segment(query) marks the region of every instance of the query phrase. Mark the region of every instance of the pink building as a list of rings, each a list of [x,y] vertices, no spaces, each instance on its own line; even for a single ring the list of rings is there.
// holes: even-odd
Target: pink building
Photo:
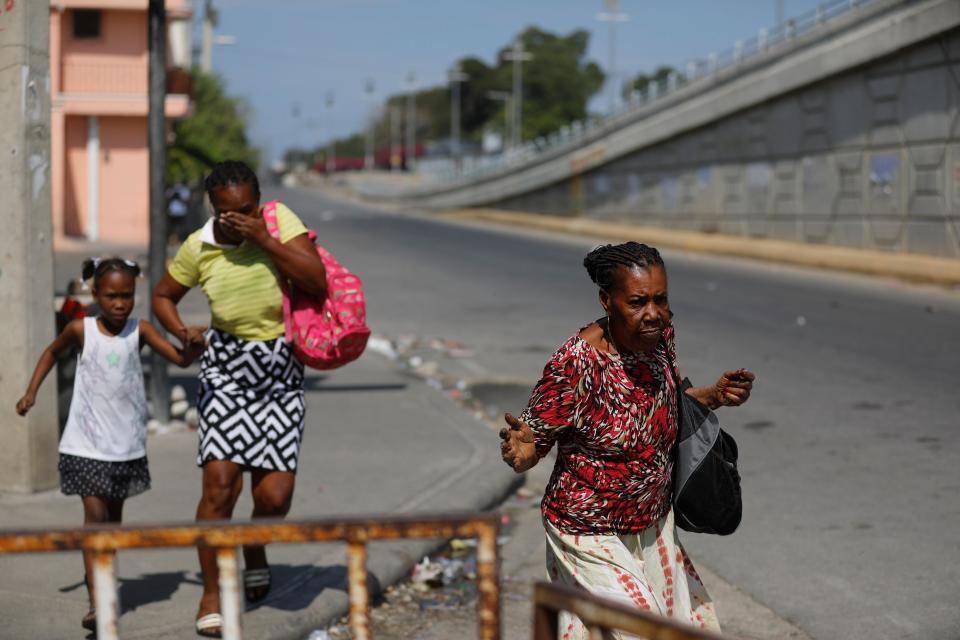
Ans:
[[[145,244],[148,240],[149,196],[148,129],[148,0],[50,0],[50,18],[52,189],[53,224],[56,243],[67,237],[124,244]],[[182,69],[189,68],[191,33],[190,0],[166,0],[168,23],[168,53],[169,67],[165,110],[168,120],[186,116],[190,110],[189,77]]]

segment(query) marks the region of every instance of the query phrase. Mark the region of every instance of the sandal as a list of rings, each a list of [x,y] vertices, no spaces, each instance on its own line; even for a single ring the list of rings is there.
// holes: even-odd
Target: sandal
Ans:
[[[270,569],[266,568],[244,570],[243,575],[243,580],[245,592],[248,601],[253,602],[258,602],[264,599],[270,591],[272,580]]]
[[[90,607],[89,611],[84,616],[81,622],[81,626],[88,631],[95,632],[97,628],[96,613],[95,607]]]
[[[223,620],[220,613],[211,613],[196,619],[195,627],[197,635],[204,637],[217,638],[222,638],[222,632]]]

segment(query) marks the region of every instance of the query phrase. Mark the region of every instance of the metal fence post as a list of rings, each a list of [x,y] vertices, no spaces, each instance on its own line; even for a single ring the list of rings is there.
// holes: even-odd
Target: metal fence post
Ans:
[[[118,597],[115,566],[115,553],[111,551],[96,551],[93,556],[94,568],[94,586],[96,609],[96,617],[97,639],[102,640],[116,640],[118,636]]]
[[[370,636],[368,612],[369,608],[369,597],[367,585],[367,572],[366,568],[367,550],[365,542],[352,540],[348,542],[348,579],[349,617],[350,625],[354,640],[369,640]]]
[[[237,549],[233,547],[222,547],[217,549],[216,555],[219,574],[221,613],[223,621],[222,636],[225,640],[241,640],[242,636],[241,616],[242,610],[242,603],[240,594],[239,566]]]
[[[477,539],[477,580],[479,596],[478,601],[479,634],[480,640],[500,640],[501,634],[499,613],[500,605],[500,599],[497,560],[497,544],[498,526],[483,526],[478,532]]]

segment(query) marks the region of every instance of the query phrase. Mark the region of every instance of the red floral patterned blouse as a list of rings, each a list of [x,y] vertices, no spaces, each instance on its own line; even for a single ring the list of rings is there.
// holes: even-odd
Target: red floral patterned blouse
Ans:
[[[637,533],[667,514],[671,506],[672,450],[678,427],[674,377],[665,374],[669,365],[676,362],[672,327],[667,327],[657,348],[647,353],[608,354],[591,346],[578,333],[565,342],[548,362],[521,417],[534,431],[537,454],[542,459],[557,442],[558,458],[541,505],[543,516],[563,533],[591,535]]]

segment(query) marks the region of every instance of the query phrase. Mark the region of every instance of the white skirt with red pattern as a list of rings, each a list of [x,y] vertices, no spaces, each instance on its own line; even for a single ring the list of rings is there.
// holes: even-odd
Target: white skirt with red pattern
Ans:
[[[614,535],[579,535],[562,533],[544,519],[547,541],[547,569],[551,579],[623,603],[707,630],[719,632],[720,628],[713,602],[678,539],[672,510],[654,525],[636,534]],[[590,633],[577,617],[564,612],[560,617],[560,640],[590,640]],[[615,633],[611,636],[617,640],[625,640],[634,636]]]

